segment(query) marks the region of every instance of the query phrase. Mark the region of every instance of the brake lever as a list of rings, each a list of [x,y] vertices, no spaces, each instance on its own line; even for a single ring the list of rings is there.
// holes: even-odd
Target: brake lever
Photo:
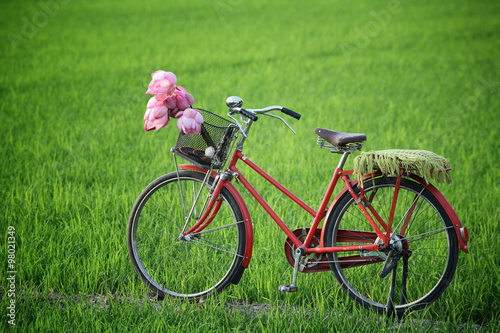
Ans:
[[[234,120],[235,123],[238,127],[240,131],[245,138],[247,137],[243,128],[239,122],[238,120],[233,117],[232,116],[230,111],[227,115],[227,116],[233,120]]]
[[[296,134],[296,133],[286,121],[282,118],[273,114],[267,113],[267,112],[262,114],[269,116],[270,116],[274,118],[276,118],[280,120],[295,134]]]

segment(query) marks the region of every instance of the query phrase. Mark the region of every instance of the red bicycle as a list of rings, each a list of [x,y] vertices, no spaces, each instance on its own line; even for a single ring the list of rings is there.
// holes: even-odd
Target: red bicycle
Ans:
[[[468,234],[444,196],[424,177],[418,174],[417,162],[396,154],[397,170],[390,175],[380,167],[390,158],[381,151],[368,159],[373,171],[358,177],[354,170],[343,170],[346,160],[351,153],[362,148],[367,135],[338,132],[320,128],[315,130],[319,146],[342,155],[323,198],[316,210],[307,205],[243,154],[243,146],[252,125],[262,115],[279,119],[293,131],[283,118],[269,112],[280,111],[299,120],[301,115],[281,106],[273,106],[260,109],[243,109],[241,98],[231,97],[227,99],[231,121],[201,109],[205,120],[200,135],[187,136],[181,133],[173,152],[176,170],[153,181],[140,195],[134,205],[128,223],[127,240],[130,257],[137,272],[147,286],[161,299],[166,295],[196,301],[223,290],[231,284],[237,284],[251,260],[253,244],[253,229],[251,215],[242,197],[232,183],[238,182],[246,188],[286,235],[285,254],[293,269],[292,284],[278,287],[281,292],[296,292],[298,272],[312,273],[330,270],[343,291],[353,300],[367,308],[381,313],[403,315],[406,311],[420,309],[434,302],[447,288],[456,270],[459,249],[467,253]],[[312,216],[312,226],[291,231],[237,168],[239,162],[244,163],[282,192],[302,209]],[[339,181],[344,184],[343,190],[332,201],[332,194]],[[177,155],[192,163],[177,165]],[[440,171],[429,170],[430,175],[450,171],[446,168]]]

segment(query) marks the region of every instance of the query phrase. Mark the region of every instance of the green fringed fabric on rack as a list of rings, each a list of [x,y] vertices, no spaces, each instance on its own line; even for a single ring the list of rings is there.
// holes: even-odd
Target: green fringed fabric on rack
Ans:
[[[354,171],[360,179],[365,175],[373,172],[379,170],[386,175],[397,176],[401,168],[406,171],[421,176],[427,182],[434,180],[439,183],[445,183],[450,184],[452,181],[450,170],[445,170],[451,166],[448,160],[432,152],[423,150],[402,150],[395,149],[391,150],[384,150],[364,152],[355,158],[354,163]]]

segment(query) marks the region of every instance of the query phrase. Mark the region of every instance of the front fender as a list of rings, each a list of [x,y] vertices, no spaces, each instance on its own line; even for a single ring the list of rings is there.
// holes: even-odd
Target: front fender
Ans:
[[[426,182],[424,179],[414,174],[409,174],[408,177],[419,183],[433,194],[442,206],[449,217],[451,221],[455,231],[459,245],[459,247],[463,252],[468,253],[468,248],[467,244],[468,240],[468,235],[467,228],[463,227],[456,213],[447,200],[437,188],[431,184]],[[333,201],[328,210],[323,223],[321,237],[321,246],[323,246],[324,233],[326,229],[326,224],[331,213],[335,208],[340,199],[346,194],[348,188],[343,188],[342,190]],[[378,177],[382,175],[379,171],[375,173],[365,175],[363,181],[371,178]],[[352,182],[352,186],[356,187],[359,181],[357,179]]]
[[[225,187],[235,199],[241,211],[243,217],[246,235],[245,252],[242,264],[243,268],[248,268],[251,259],[253,248],[253,229],[250,214],[246,205],[243,199],[240,194],[231,182],[226,182],[224,185]],[[180,164],[179,167],[182,170],[187,170],[200,172],[206,174],[207,170],[198,167],[194,165],[188,164]],[[210,174],[214,179],[217,175],[213,170]]]

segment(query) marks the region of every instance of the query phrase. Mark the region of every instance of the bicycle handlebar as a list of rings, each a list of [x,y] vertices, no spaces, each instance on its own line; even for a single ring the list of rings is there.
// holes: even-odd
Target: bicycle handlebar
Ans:
[[[258,119],[257,115],[260,114],[266,114],[267,112],[274,111],[280,111],[298,120],[301,118],[301,114],[295,112],[285,107],[281,106],[270,106],[265,108],[259,109],[244,109],[240,107],[234,107],[230,109],[230,111],[236,113],[240,113],[247,117],[253,121],[255,121]]]
[[[242,99],[237,96],[231,96],[226,99],[226,104],[229,108],[229,113],[227,114],[230,118],[234,120],[240,131],[245,138],[247,137],[248,131],[252,122],[259,120],[257,115],[262,114],[281,120],[295,135],[295,132],[285,120],[278,116],[269,113],[267,112],[274,111],[280,111],[298,120],[302,117],[300,114],[282,106],[270,106],[260,109],[245,109],[241,107],[243,103]],[[244,129],[238,120],[232,117],[232,115],[237,113],[249,119],[248,122],[243,119],[241,120],[247,125]],[[242,146],[243,141],[241,141],[240,144]]]
[[[286,114],[298,120],[301,118],[301,114],[295,112],[287,108],[283,107],[281,111]]]
[[[251,110],[247,110],[242,108],[240,108],[240,113],[247,117],[253,121],[257,121],[258,119],[257,115],[252,112]]]

